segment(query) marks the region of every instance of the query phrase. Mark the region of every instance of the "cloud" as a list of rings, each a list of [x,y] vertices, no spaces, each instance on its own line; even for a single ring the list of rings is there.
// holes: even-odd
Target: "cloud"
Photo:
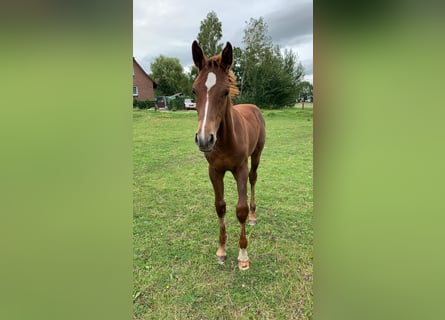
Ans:
[[[272,38],[273,42],[283,48],[292,49],[298,55],[299,59],[303,65],[306,77],[304,77],[312,82],[313,66],[313,7],[311,2],[299,2],[293,1],[288,5],[276,10],[266,15],[265,20],[269,27],[269,34]]]
[[[273,12],[265,16],[265,20],[269,27],[269,33],[275,43],[279,44],[282,46],[295,46],[308,41],[312,39],[313,29],[313,14],[312,3],[305,3],[293,2],[292,5]]]
[[[214,1],[204,0],[187,1],[179,0],[133,0],[133,54],[147,72],[150,72],[150,64],[159,55],[178,58],[183,66],[187,67],[192,65],[191,44],[197,37],[201,22],[210,11],[215,11],[222,24],[223,37],[222,42],[230,41],[234,46],[241,46],[246,24],[251,18],[263,17],[269,27],[269,32],[274,42],[284,48],[290,48],[297,53],[307,71],[312,70],[312,50],[312,3],[305,0],[247,0],[243,1],[235,0]]]

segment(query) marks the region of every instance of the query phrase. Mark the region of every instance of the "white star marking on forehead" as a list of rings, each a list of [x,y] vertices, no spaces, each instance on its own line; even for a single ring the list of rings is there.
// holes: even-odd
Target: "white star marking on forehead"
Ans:
[[[213,72],[209,72],[207,78],[207,79],[205,83],[206,86],[208,91],[216,84],[216,76]]]

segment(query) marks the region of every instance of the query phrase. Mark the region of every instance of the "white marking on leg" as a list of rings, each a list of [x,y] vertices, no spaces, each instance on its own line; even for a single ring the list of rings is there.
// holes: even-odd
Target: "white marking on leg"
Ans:
[[[207,93],[206,97],[205,110],[203,122],[201,129],[201,137],[203,141],[205,138],[205,129],[207,117],[209,101],[209,92],[212,87],[216,84],[216,76],[213,72],[209,72],[207,76],[207,80],[206,80],[205,84],[207,88]]]
[[[248,261],[249,259],[247,253],[247,249],[242,249],[240,248],[238,259],[240,261]]]

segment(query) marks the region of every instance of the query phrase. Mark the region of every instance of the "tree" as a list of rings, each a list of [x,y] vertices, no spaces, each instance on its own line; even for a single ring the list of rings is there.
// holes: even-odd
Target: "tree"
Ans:
[[[243,79],[242,76],[243,68],[242,70],[243,65],[242,64],[243,52],[241,48],[237,47],[233,47],[233,63],[231,68],[237,80],[237,84],[240,88]]]
[[[188,72],[185,72],[185,76],[184,81],[181,85],[181,91],[184,95],[186,97],[191,97],[192,95],[192,88],[194,80],[196,77],[197,73],[197,69],[198,68],[194,67]]]
[[[182,92],[184,88],[187,84],[188,80],[185,74],[184,74],[182,65],[180,63],[179,59],[167,57],[160,55],[151,64],[151,75],[150,75],[157,84],[157,88],[156,91],[157,95],[172,95],[179,92]]]
[[[297,97],[298,101],[313,101],[313,86],[310,82],[306,81],[301,81],[297,86]]]
[[[211,10],[207,15],[205,19],[201,21],[200,30],[198,34],[197,39],[199,43],[205,54],[209,57],[213,56],[217,54],[222,51],[223,44],[219,42],[222,37],[222,24],[219,20],[215,12]]]
[[[234,59],[232,70],[236,76],[240,94],[234,98],[234,103],[251,102],[263,107],[277,108],[289,105],[294,105],[298,96],[297,87],[304,75],[303,67],[292,50],[286,50],[282,51],[280,47],[273,44],[272,38],[268,35],[268,25],[261,16],[257,19],[251,18],[246,24],[243,40],[244,48],[233,47]],[[223,44],[219,42],[222,37],[221,24],[215,12],[211,11],[201,23],[200,30],[197,39],[206,55],[210,57],[222,51]],[[189,80],[193,79],[198,70],[193,68],[188,76]]]
[[[298,62],[296,54],[291,50],[285,49],[284,52],[284,72],[290,75],[293,83],[294,88],[297,88],[297,85],[301,82],[304,75],[304,70],[303,65],[299,62]]]
[[[241,61],[240,84],[240,99],[246,101],[250,101],[258,104],[258,91],[263,91],[259,88],[260,74],[259,69],[265,59],[266,53],[271,51],[272,47],[272,43],[271,38],[267,35],[268,31],[268,27],[261,16],[259,19],[255,19],[251,18],[249,22],[246,21],[246,27],[244,31],[243,43],[245,48],[242,53]]]
[[[250,18],[250,20],[247,24],[246,28],[244,32],[243,42],[245,46],[244,55],[245,53],[245,62],[248,62],[248,64],[255,65],[261,62],[267,53],[273,50],[273,45],[271,37],[268,34],[268,25],[261,16],[259,19]]]
[[[303,75],[303,69],[301,65],[297,63],[297,56],[290,50],[285,50],[283,55],[279,46],[274,46],[271,38],[268,34],[268,27],[263,18],[257,19],[251,18],[244,31],[243,42],[245,46],[241,60],[241,86],[240,90],[241,96],[239,100],[245,102],[249,101],[263,107],[267,107],[276,108],[294,104],[296,99],[296,87]]]

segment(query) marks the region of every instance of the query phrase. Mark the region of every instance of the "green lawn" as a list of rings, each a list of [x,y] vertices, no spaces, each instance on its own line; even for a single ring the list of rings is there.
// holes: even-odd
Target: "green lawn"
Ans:
[[[313,202],[312,189],[312,109],[295,109],[264,111],[267,134],[266,143],[259,168],[256,189],[257,214],[258,222],[256,226],[247,226],[248,250],[251,265],[248,271],[240,271],[237,265],[239,226],[235,212],[237,197],[235,182],[231,174],[227,172],[225,180],[227,211],[226,219],[228,239],[227,248],[227,259],[224,265],[219,265],[215,258],[219,232],[217,216],[215,211],[213,190],[207,174],[207,163],[203,155],[194,144],[194,133],[197,127],[197,117],[195,112],[158,112],[142,110],[133,112],[134,212],[133,232],[134,238],[134,286],[133,291],[134,319],[312,319],[313,228],[312,221]]]

